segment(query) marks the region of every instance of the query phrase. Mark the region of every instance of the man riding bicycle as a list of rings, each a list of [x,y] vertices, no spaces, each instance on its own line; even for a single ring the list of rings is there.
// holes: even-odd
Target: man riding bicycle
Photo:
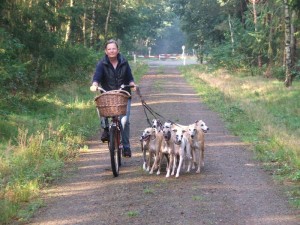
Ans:
[[[103,89],[107,91],[120,89],[122,84],[128,85],[135,86],[134,79],[128,61],[119,53],[119,49],[117,41],[111,39],[105,43],[105,55],[97,64],[93,78],[92,83],[91,90],[96,91],[98,86],[102,86]],[[125,127],[124,125],[121,130],[122,141],[123,149],[123,157],[131,157],[131,152],[129,139],[130,135],[130,124],[129,120],[130,116],[131,98],[128,99]],[[108,118],[101,118],[101,127],[104,129],[101,136],[101,140],[104,142],[109,140]],[[125,90],[131,93],[131,88],[125,88]],[[135,87],[133,89],[135,92]]]

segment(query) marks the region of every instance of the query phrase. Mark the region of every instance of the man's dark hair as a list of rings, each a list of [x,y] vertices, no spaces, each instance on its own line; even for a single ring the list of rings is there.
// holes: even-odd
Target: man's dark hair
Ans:
[[[116,40],[112,39],[111,39],[107,41],[105,45],[105,50],[107,46],[107,45],[112,43],[116,44],[117,48],[119,48],[118,43]]]

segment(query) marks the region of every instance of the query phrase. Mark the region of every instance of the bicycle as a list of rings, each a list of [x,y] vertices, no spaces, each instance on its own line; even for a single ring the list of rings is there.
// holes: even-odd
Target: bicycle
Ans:
[[[121,165],[121,156],[122,152],[121,139],[121,126],[124,126],[126,121],[121,121],[121,115],[126,115],[127,110],[127,106],[128,98],[132,97],[128,92],[122,89],[128,87],[132,88],[138,86],[126,85],[121,85],[121,88],[118,90],[107,91],[100,87],[96,89],[103,93],[94,99],[99,112],[100,116],[110,118],[109,131],[109,137],[108,146],[110,154],[111,162],[111,166],[114,177],[117,177],[119,174],[119,168]]]

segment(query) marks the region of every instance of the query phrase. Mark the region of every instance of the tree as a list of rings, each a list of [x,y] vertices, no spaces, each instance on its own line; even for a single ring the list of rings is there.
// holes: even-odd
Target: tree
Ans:
[[[285,80],[284,82],[286,87],[290,87],[292,84],[291,64],[292,60],[291,59],[291,25],[290,8],[288,2],[288,0],[284,0],[284,4],[285,10],[284,9],[285,19]]]

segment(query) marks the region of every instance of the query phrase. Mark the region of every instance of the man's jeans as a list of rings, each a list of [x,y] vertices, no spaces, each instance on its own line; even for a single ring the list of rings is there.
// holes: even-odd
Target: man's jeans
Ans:
[[[131,99],[128,99],[127,107],[126,120],[124,129],[121,125],[121,129],[122,143],[123,147],[130,148],[130,144],[129,140],[130,136],[130,121],[129,123],[130,117],[131,103]],[[108,118],[104,117],[101,117],[101,127],[104,129],[109,127],[109,123]],[[122,122],[122,118],[125,116],[121,116],[121,120]],[[99,111],[98,113],[99,117],[100,117]]]

